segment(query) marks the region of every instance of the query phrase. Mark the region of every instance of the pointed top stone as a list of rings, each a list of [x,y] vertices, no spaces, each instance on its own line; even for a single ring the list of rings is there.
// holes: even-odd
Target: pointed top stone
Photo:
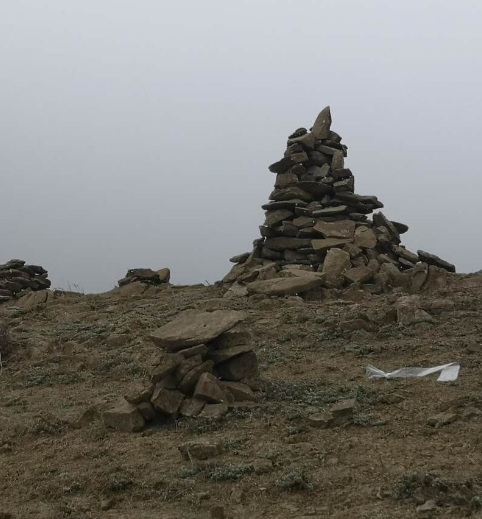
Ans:
[[[331,115],[330,106],[328,106],[322,110],[316,119],[311,131],[317,140],[323,139],[327,139],[329,136],[332,119]]]

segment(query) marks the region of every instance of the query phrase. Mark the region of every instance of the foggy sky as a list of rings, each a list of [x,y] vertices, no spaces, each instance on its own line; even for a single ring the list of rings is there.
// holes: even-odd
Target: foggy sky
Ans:
[[[479,157],[482,114],[481,62],[482,58],[482,2],[461,0],[347,1],[295,0],[129,0],[3,0],[0,9],[0,263],[16,257],[47,267],[54,287],[78,286],[91,293],[110,289],[132,267],[171,268],[173,283],[215,282],[227,273],[231,256],[251,249],[265,215],[259,206],[266,202],[276,177],[266,169],[283,155],[288,134],[301,126],[310,127],[322,107],[331,105],[334,129],[349,147],[346,164],[355,174],[357,194],[378,196],[384,203],[386,216],[411,226],[402,243],[415,252],[419,247],[455,263],[460,273],[482,269],[479,201],[482,191]]]

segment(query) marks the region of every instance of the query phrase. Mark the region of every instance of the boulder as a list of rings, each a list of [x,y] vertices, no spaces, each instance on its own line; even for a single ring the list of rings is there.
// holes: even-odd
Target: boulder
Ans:
[[[151,398],[151,403],[155,410],[163,414],[170,415],[175,414],[178,410],[185,395],[179,391],[175,390],[167,389],[157,386],[156,387]]]
[[[129,404],[123,397],[114,407],[108,410],[103,413],[103,421],[106,426],[123,432],[137,432],[143,429],[145,425],[145,421],[141,414],[135,405]]]
[[[157,271],[160,283],[169,283],[170,279],[170,274],[171,276],[170,269],[168,268],[164,268]]]
[[[255,377],[258,376],[258,360],[255,352],[248,352],[233,358],[225,362],[219,364],[215,366],[216,373],[221,378],[228,381],[239,381],[245,378]]]
[[[324,285],[328,288],[338,288],[342,287],[345,281],[343,274],[351,268],[350,256],[348,253],[336,248],[332,248],[328,252],[325,259],[322,272],[325,276]]]
[[[209,373],[203,373],[200,377],[196,385],[194,392],[194,398],[201,399],[211,403],[228,403],[234,399],[229,392],[222,387],[218,379],[213,375]]]
[[[361,267],[352,268],[344,273],[345,278],[349,281],[353,283],[357,283],[359,284],[364,283],[368,281],[373,277],[375,273],[372,269],[367,266],[359,266]]]
[[[248,401],[256,402],[257,400],[256,396],[250,388],[250,387],[245,384],[238,382],[221,382],[222,386],[230,392],[233,396],[235,402],[239,402]]]
[[[363,249],[371,249],[375,248],[377,243],[377,239],[375,234],[371,228],[363,226],[361,226],[356,229],[354,237],[354,241],[355,245]]]
[[[245,319],[245,315],[241,312],[225,310],[219,310],[212,312],[201,312],[194,310],[187,310],[178,317],[166,325],[151,333],[150,338],[157,346],[164,348],[170,351],[178,351],[187,347],[209,342]]]

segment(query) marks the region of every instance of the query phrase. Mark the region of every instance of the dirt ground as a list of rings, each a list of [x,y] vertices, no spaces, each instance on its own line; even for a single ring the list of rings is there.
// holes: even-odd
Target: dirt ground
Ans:
[[[168,287],[136,295],[131,288],[98,295],[60,294],[53,301],[29,311],[11,302],[0,307],[0,322],[9,328],[12,344],[3,337],[3,367],[0,377],[0,519],[95,518],[149,519],[202,518],[298,518],[321,517],[377,519],[432,517],[482,517],[482,378],[480,374],[482,346],[482,275],[455,276],[451,287],[443,291],[420,296],[428,314],[425,322],[404,326],[397,322],[395,308],[402,293],[362,297],[356,291],[319,301],[301,301],[299,297],[223,299],[224,288],[216,286]],[[98,416],[138,381],[148,377],[157,349],[148,339],[148,334],[186,309],[244,309],[257,348],[264,391],[258,392],[259,402],[255,410],[232,410],[223,421],[180,420],[154,425],[141,432],[130,434],[107,429]],[[388,371],[404,366],[430,366],[458,361],[462,365],[458,381],[442,384],[433,377],[416,380],[370,380],[365,373],[367,363]],[[354,415],[328,429],[312,428],[308,417],[352,396],[358,398]],[[198,437],[222,442],[223,454],[204,462],[183,461],[177,446]],[[452,413],[452,423],[434,425],[427,420],[442,411]]]

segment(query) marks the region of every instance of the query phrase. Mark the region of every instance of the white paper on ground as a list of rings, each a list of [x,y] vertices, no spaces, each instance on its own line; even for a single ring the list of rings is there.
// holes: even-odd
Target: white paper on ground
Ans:
[[[457,380],[460,368],[460,363],[451,363],[443,365],[428,368],[408,367],[404,367],[394,371],[387,373],[371,365],[366,366],[366,373],[369,378],[384,378],[388,379],[395,378],[419,378],[440,372],[440,374],[436,381],[443,382],[451,382]]]

